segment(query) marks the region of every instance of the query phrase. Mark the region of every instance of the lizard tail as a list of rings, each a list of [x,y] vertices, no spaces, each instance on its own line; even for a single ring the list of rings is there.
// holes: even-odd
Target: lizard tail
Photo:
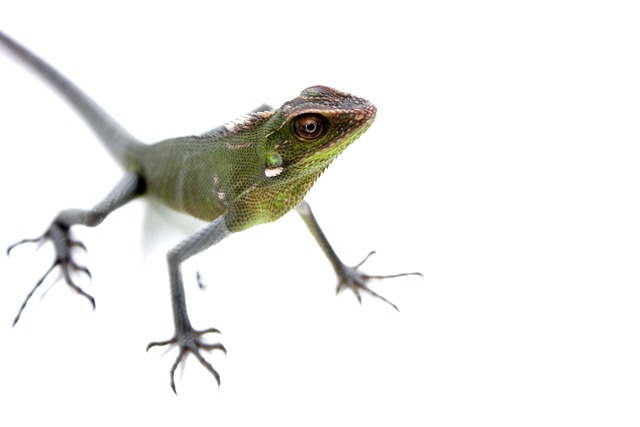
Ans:
[[[0,32],[0,45],[5,47],[32,70],[57,90],[77,111],[104,144],[108,150],[120,164],[126,167],[132,146],[144,145],[121,126],[107,113],[73,83],[53,67],[1,31]]]

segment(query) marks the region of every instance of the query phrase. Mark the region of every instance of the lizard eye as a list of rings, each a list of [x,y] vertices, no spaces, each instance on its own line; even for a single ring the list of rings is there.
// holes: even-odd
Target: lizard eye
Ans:
[[[318,114],[304,114],[297,117],[294,121],[293,126],[293,130],[296,136],[304,140],[313,140],[323,136],[327,128],[326,118]]]

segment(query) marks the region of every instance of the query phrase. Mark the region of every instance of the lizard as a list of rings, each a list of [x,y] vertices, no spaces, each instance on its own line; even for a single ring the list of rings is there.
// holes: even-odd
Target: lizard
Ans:
[[[328,259],[338,278],[336,293],[344,289],[350,289],[360,303],[363,292],[381,300],[398,311],[398,307],[369,287],[370,280],[421,274],[368,275],[359,269],[374,252],[370,252],[363,261],[354,266],[345,265],[331,246],[304,197],[318,178],[335,158],[370,127],[377,114],[377,108],[370,101],[324,86],[313,86],[303,90],[299,95],[275,109],[265,104],[238,118],[203,134],[172,138],[152,144],[143,143],[128,132],[83,91],[51,65],[0,30],[0,44],[55,89],[81,116],[124,171],[123,177],[105,197],[90,209],[65,209],[58,213],[43,234],[35,238],[23,239],[7,248],[8,255],[14,247],[27,243],[51,242],[54,249],[54,260],[49,268],[26,296],[13,323],[15,327],[32,296],[53,270],[59,269],[65,284],[87,299],[95,310],[95,299],[72,280],[72,273],[84,273],[91,277],[90,269],[75,262],[72,252],[75,247],[86,248],[71,236],[71,227],[77,225],[96,227],[112,212],[141,196],[153,197],[173,209],[207,222],[204,228],[181,241],[166,253],[174,327],[172,339],[148,343],[147,350],[157,346],[177,347],[179,352],[169,372],[171,389],[177,394],[174,375],[177,368],[188,354],[192,354],[220,385],[220,375],[202,355],[202,351],[227,351],[221,342],[210,344],[202,338],[207,334],[221,332],[215,328],[195,330],[188,316],[181,265],[184,261],[234,234],[256,225],[274,221],[293,209],[298,213]]]

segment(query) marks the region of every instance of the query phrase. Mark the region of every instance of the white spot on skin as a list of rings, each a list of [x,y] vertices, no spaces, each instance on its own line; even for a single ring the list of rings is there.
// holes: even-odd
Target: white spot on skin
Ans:
[[[283,172],[284,168],[285,167],[280,166],[279,167],[273,168],[266,168],[264,172],[266,177],[270,178],[275,177],[279,175]]]
[[[222,190],[219,189],[220,178],[216,175],[214,175],[213,178],[213,189],[212,189],[217,199],[221,202],[225,204],[227,203],[226,200],[226,192]]]

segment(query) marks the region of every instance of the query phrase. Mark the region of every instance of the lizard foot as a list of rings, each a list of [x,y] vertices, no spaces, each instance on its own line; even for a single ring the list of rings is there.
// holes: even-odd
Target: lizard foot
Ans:
[[[80,272],[84,273],[91,279],[91,274],[88,268],[78,265],[73,259],[71,255],[71,248],[78,247],[86,251],[86,247],[80,242],[71,239],[69,228],[54,222],[44,234],[38,238],[24,239],[8,247],[7,252],[8,256],[15,247],[28,243],[35,243],[40,244],[47,241],[51,241],[54,246],[55,254],[53,262],[50,267],[40,279],[36,283],[25,299],[20,308],[18,313],[13,322],[13,326],[19,321],[20,317],[28,302],[38,288],[55,268],[59,267],[65,283],[75,291],[89,300],[94,310],[95,308],[95,299],[75,284],[71,278],[71,272]]]
[[[356,297],[359,303],[362,303],[361,293],[366,293],[387,303],[399,312],[398,307],[387,299],[369,288],[367,283],[373,279],[383,279],[400,277],[404,276],[415,275],[423,277],[421,273],[417,272],[396,274],[392,275],[369,275],[362,273],[359,269],[376,251],[372,251],[359,263],[352,267],[342,264],[338,272],[338,283],[336,289],[336,294],[346,288],[351,290]]]
[[[201,337],[208,333],[220,333],[220,331],[214,328],[210,328],[202,331],[197,331],[189,327],[186,333],[177,333],[172,339],[165,341],[148,343],[147,351],[151,348],[157,346],[176,346],[180,349],[178,355],[170,371],[170,385],[173,392],[177,395],[174,377],[175,372],[177,368],[189,352],[196,357],[203,367],[213,375],[220,386],[220,377],[218,373],[208,361],[204,358],[200,352],[202,350],[209,351],[220,350],[226,354],[226,348],[220,343],[211,344],[201,341]]]

